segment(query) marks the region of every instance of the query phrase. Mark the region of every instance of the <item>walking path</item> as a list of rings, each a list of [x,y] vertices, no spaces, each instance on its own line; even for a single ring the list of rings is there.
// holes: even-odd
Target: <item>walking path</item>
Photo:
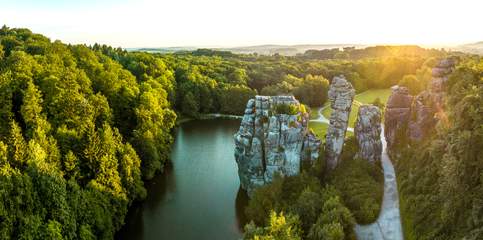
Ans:
[[[402,226],[401,224],[399,206],[399,201],[395,171],[391,161],[387,153],[387,143],[384,136],[384,128],[382,125],[381,138],[383,148],[381,158],[381,162],[384,172],[384,194],[380,213],[378,219],[374,223],[366,225],[356,225],[355,230],[358,240],[403,240]],[[318,109],[318,118],[309,121],[331,124],[330,122],[322,113],[327,106]],[[353,128],[349,128],[346,130],[353,132]]]
[[[327,124],[330,124],[329,118],[328,120],[322,113],[324,109],[328,107],[328,105],[325,106],[318,109],[318,117],[319,118],[310,120],[312,122],[319,122]],[[354,129],[349,127],[348,126],[347,131],[354,132]]]
[[[381,137],[383,148],[381,157],[381,161],[384,172],[384,193],[381,210],[377,221],[368,225],[356,225],[355,230],[358,240],[403,240],[402,226],[400,218],[399,201],[395,171],[391,161],[387,153],[387,144],[384,135],[384,128],[382,125]]]

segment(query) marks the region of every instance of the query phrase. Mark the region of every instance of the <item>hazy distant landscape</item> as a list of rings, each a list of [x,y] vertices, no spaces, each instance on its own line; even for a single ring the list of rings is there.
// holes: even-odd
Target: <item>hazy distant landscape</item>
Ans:
[[[223,51],[229,51],[238,54],[250,54],[254,53],[262,55],[272,55],[277,54],[287,56],[293,56],[304,53],[308,50],[320,50],[337,48],[341,49],[347,47],[364,48],[372,45],[352,44],[308,44],[304,45],[259,45],[255,46],[233,47],[228,48],[218,47],[170,47],[148,48],[127,48],[128,51],[142,51],[154,53],[170,53],[192,51],[202,48]],[[482,55],[483,53],[483,42],[478,42],[461,45],[438,46],[437,48],[444,48],[448,50],[457,51]]]
[[[454,49],[459,51],[476,54],[483,55],[483,41],[481,41],[479,42],[473,43],[461,45],[454,47]]]

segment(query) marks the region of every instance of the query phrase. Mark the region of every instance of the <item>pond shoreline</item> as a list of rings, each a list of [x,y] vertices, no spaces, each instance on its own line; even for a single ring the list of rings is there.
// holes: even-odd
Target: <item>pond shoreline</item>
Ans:
[[[178,120],[177,120],[176,124],[179,125],[183,123],[195,120],[202,120],[221,119],[238,119],[240,120],[244,117],[241,115],[226,114],[218,113],[210,113],[206,114],[199,114],[201,115],[197,118],[187,117],[182,117]]]

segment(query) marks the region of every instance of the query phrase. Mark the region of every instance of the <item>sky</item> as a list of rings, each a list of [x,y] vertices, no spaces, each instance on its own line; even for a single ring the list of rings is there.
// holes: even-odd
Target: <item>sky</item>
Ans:
[[[28,28],[34,32],[43,34],[51,39],[74,44],[83,43],[87,44],[100,43],[118,47],[130,48],[137,47],[172,47],[185,46],[208,47],[224,47],[247,46],[267,44],[281,44],[285,45],[302,44],[414,44],[429,46],[438,46],[453,45],[483,41],[483,0],[477,0],[284,0],[81,0],[0,0],[0,25]]]

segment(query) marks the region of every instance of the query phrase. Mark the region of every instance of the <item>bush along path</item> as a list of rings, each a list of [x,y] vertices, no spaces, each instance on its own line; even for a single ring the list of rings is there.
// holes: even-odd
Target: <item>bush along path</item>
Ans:
[[[380,214],[376,222],[368,225],[356,225],[355,230],[358,240],[403,240],[402,226],[400,218],[399,201],[395,171],[392,163],[387,153],[386,147],[387,145],[384,135],[384,127],[382,127],[381,135],[381,139],[383,147],[381,159],[381,163],[384,171],[384,195]]]

